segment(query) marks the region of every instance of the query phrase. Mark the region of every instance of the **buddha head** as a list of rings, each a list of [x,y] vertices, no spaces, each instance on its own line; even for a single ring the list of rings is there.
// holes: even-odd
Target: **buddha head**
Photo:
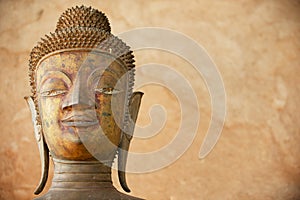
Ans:
[[[42,163],[42,178],[34,194],[39,194],[44,188],[47,178],[49,162],[49,155],[55,159],[77,161],[87,161],[98,160],[110,166],[118,152],[118,172],[121,185],[125,191],[129,191],[125,178],[125,172],[127,154],[142,96],[142,92],[132,92],[134,80],[134,61],[132,52],[128,46],[118,38],[110,33],[110,25],[106,16],[101,12],[90,7],[81,6],[69,9],[62,14],[58,21],[55,32],[45,36],[32,50],[29,62],[29,69],[30,85],[32,89],[32,95],[26,99],[31,109],[34,126]]]

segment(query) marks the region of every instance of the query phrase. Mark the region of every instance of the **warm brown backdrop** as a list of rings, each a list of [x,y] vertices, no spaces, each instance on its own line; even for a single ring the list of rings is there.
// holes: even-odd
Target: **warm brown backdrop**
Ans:
[[[149,199],[171,200],[194,199],[216,200],[225,199],[267,200],[272,199],[281,200],[300,199],[300,114],[299,110],[300,96],[300,1],[270,1],[205,1],[163,1],[159,0],[151,1],[95,1],[84,1],[85,5],[90,5],[105,12],[110,20],[113,33],[117,34],[134,28],[148,26],[163,27],[176,30],[190,36],[207,50],[217,65],[223,78],[227,94],[227,117],[221,138],[212,153],[203,160],[198,160],[198,151],[208,128],[211,112],[209,95],[202,80],[185,70],[187,63],[165,52],[136,52],[137,66],[149,62],[166,64],[184,72],[196,89],[200,103],[201,121],[198,133],[192,145],[178,161],[168,167],[156,172],[145,174],[128,174],[128,181],[134,195]],[[1,0],[0,5],[0,86],[1,90],[0,109],[1,128],[0,153],[0,199],[31,199],[34,188],[38,182],[40,173],[40,166],[37,148],[35,144],[29,111],[23,97],[30,94],[27,73],[29,53],[41,36],[54,30],[59,15],[67,8],[77,5],[81,5],[83,1],[40,1],[36,0],[12,1]],[[142,106],[139,124],[146,124],[150,121],[147,114],[148,110],[153,103],[164,104],[169,114],[166,126],[160,134],[148,141],[133,140],[132,150],[143,151],[154,150],[165,145],[176,131],[180,118],[177,101],[166,89],[149,86],[141,89],[146,93]],[[115,185],[120,188],[114,176]]]

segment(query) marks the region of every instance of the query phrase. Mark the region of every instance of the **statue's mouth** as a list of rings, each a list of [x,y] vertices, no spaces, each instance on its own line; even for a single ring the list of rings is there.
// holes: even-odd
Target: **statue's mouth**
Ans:
[[[94,117],[86,115],[71,115],[66,117],[61,121],[64,126],[82,127],[87,127],[95,125],[100,123],[96,117]]]

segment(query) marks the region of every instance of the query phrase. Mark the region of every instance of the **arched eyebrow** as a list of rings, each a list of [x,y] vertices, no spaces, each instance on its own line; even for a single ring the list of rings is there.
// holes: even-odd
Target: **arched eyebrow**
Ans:
[[[100,69],[95,69],[90,75],[88,79],[89,84],[90,83],[94,83],[94,82],[96,79],[98,83],[105,72],[110,72],[110,71],[106,69],[106,70],[101,69],[99,68]],[[114,76],[109,75],[110,80],[113,80],[113,82],[117,82],[119,80]],[[114,75],[116,75],[115,73]]]
[[[36,91],[40,91],[40,87],[44,84],[45,81],[51,78],[55,78],[62,79],[67,85],[69,88],[72,84],[72,83],[71,79],[68,76],[68,75],[61,71],[47,71],[45,75],[44,74],[41,80],[39,85],[38,83],[38,88],[37,88],[38,90]]]
[[[105,68],[101,68],[100,67],[93,69],[93,71],[89,74],[88,81],[90,81],[97,77],[101,77],[103,74],[105,70]]]
[[[89,76],[88,81],[89,79],[89,81],[94,79],[96,77],[101,77],[104,72],[104,70],[100,68],[97,68],[93,70]]]

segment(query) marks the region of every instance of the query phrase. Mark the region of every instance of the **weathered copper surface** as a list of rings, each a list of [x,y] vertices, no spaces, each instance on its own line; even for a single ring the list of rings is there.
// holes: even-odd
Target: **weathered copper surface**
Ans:
[[[125,191],[130,192],[126,182],[125,171],[126,167],[127,153],[132,136],[142,96],[141,92],[132,93],[134,70],[134,62],[132,53],[126,44],[111,34],[108,20],[104,14],[94,9],[82,6],[69,9],[63,13],[58,22],[56,31],[47,36],[31,51],[30,68],[30,83],[32,87],[32,96],[26,98],[32,113],[32,118],[36,139],[39,147],[42,164],[42,174],[40,182],[34,194],[39,194],[43,189],[47,181],[49,164],[49,154],[52,158],[54,163],[55,171],[50,190],[43,196],[36,199],[139,199],[121,193],[113,187],[111,179],[111,165],[118,152],[118,172],[120,183]]]

